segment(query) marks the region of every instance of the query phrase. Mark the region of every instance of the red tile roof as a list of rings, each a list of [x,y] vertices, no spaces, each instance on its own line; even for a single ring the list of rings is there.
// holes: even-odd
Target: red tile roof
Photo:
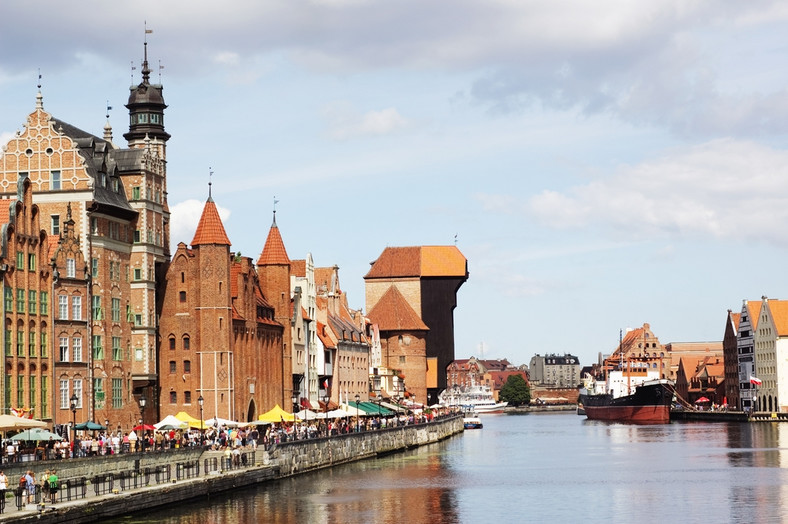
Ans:
[[[373,308],[367,315],[374,323],[378,324],[380,331],[386,331],[421,330],[425,331],[429,330],[420,317],[412,308],[398,289],[394,286],[390,286]]]
[[[418,246],[414,247],[386,247],[378,259],[372,263],[372,267],[364,278],[428,277],[446,277],[450,276],[463,277],[467,275],[467,261],[456,246]]]
[[[210,196],[206,203],[195,234],[190,246],[214,244],[215,245],[232,245],[227,235],[215,204]]]
[[[298,277],[306,277],[306,259],[299,259],[290,261],[291,271],[291,275]]]
[[[784,300],[768,300],[768,307],[772,317],[778,336],[782,337],[788,335],[788,301]]]
[[[269,232],[267,239],[262,252],[257,262],[257,265],[289,265],[290,263],[285,247],[274,217],[274,220]]]

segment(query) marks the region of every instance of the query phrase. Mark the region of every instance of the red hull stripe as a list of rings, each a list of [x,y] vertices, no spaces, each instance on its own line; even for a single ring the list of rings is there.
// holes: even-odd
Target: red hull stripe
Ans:
[[[668,423],[670,420],[670,411],[669,406],[661,405],[627,406],[586,406],[584,408],[587,418],[591,420],[649,423]]]

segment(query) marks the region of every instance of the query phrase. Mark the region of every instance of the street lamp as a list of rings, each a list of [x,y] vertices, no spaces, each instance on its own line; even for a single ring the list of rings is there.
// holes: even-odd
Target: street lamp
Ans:
[[[330,397],[328,393],[328,390],[326,389],[323,397],[325,408],[324,407],[325,415],[325,421],[324,419],[326,430],[326,437],[330,436],[328,429],[328,421],[327,417],[329,401],[330,401]]]
[[[359,394],[356,394],[355,397],[356,406],[357,410],[356,416],[357,420],[357,434],[360,430],[360,426],[359,425],[360,423],[359,406],[360,397]]]
[[[76,427],[75,418],[77,409],[77,405],[79,400],[75,392],[70,399],[70,408],[72,412],[72,416],[73,438],[71,443],[72,451],[72,459],[75,455],[76,449],[75,450],[76,432]]]
[[[204,438],[203,415],[203,409],[204,399],[201,393],[197,400],[199,405],[200,411],[200,436],[201,434],[200,442],[200,446],[202,446],[204,442]]]
[[[109,419],[106,419],[105,417],[104,423],[105,421],[104,427],[105,425],[105,430],[109,436]]]
[[[145,450],[145,437],[144,418],[144,414],[146,403],[146,399],[144,395],[142,395],[139,401],[141,413],[141,417],[139,422],[141,427],[142,439],[142,447],[141,449],[144,454]]]
[[[298,426],[296,420],[295,414],[297,410],[297,403],[299,396],[299,390],[294,390],[291,395],[291,399],[293,407],[293,413],[294,417],[293,424],[293,440],[297,439],[298,434],[297,430]]]

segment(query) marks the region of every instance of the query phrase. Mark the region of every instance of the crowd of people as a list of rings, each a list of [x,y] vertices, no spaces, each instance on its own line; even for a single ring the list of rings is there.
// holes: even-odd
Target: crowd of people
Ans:
[[[72,441],[51,439],[34,443],[34,447],[25,447],[24,443],[8,439],[2,446],[2,461],[8,464],[22,461],[66,459],[72,457],[88,457],[126,453],[160,451],[185,447],[204,446],[219,450],[262,446],[267,449],[274,444],[288,441],[333,436],[362,431],[368,431],[428,422],[437,417],[445,416],[450,411],[442,409],[412,411],[398,415],[357,417],[348,416],[331,419],[320,418],[267,424],[251,423],[245,426],[234,427],[216,426],[203,429],[172,429],[161,431],[81,431]]]
[[[34,504],[35,497],[37,489],[43,495],[43,500],[47,500],[52,503],[56,502],[57,493],[59,489],[59,479],[57,475],[56,470],[52,469],[42,473],[37,480],[34,470],[27,470],[21,475],[16,484],[21,499],[22,505]],[[0,497],[4,498],[7,490],[11,488],[11,482],[2,470],[0,470]]]

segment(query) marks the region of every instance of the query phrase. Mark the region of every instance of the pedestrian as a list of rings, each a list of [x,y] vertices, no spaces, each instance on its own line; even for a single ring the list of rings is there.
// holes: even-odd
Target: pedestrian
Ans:
[[[40,477],[39,485],[39,489],[43,494],[43,499],[46,500],[49,494],[49,477],[50,473],[47,469]]]
[[[48,479],[50,500],[53,505],[56,501],[56,496],[59,489],[59,479],[57,475],[55,470],[52,470]]]
[[[0,498],[4,499],[5,497],[6,491],[8,488],[8,479],[7,477],[1,469],[0,472]]]
[[[34,501],[35,494],[37,489],[35,475],[32,470],[28,470],[25,476],[27,493],[27,503],[31,505]]]

